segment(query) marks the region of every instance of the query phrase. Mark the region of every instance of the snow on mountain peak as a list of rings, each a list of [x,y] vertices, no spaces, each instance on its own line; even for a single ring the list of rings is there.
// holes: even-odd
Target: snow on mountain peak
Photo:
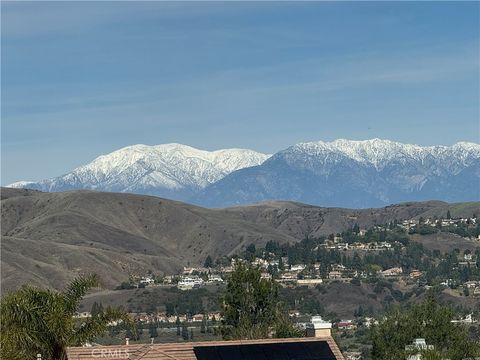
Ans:
[[[296,155],[309,156],[313,158],[330,159],[334,158],[338,160],[345,157],[358,162],[370,164],[374,166],[377,170],[381,170],[386,164],[394,160],[409,161],[423,161],[428,158],[432,158],[446,166],[450,166],[452,162],[459,161],[464,165],[472,160],[480,158],[480,145],[474,143],[460,142],[451,146],[422,146],[410,144],[405,144],[388,140],[375,138],[367,140],[352,140],[340,139],[330,142],[321,141],[300,143],[280,152],[278,156],[285,156],[290,159]]]
[[[342,196],[351,190],[350,196],[355,197],[359,187],[376,200],[386,202],[391,194],[398,194],[398,201],[411,200],[413,195],[422,192],[432,198],[438,195],[445,199],[439,188],[454,200],[458,194],[474,193],[479,190],[472,187],[480,168],[480,144],[460,142],[451,146],[420,146],[375,138],[361,141],[341,139],[330,142],[319,141],[299,143],[279,152],[272,156],[245,149],[230,149],[207,151],[176,143],[152,146],[140,144],[126,147],[98,157],[91,162],[59,177],[38,182],[19,182],[8,186],[48,191],[61,191],[75,189],[91,189],[107,191],[141,193],[188,201],[203,198],[201,204],[208,203],[210,198],[217,197],[217,205],[223,206],[227,198],[235,198],[233,204],[244,198],[252,201],[277,198],[309,201],[309,197],[301,198],[292,195],[291,188],[295,189],[295,194],[319,194],[317,199],[324,199],[325,194],[334,194],[338,183],[342,190],[335,196]],[[303,189],[303,176],[312,182],[320,178],[321,185]],[[280,186],[282,178],[289,179],[289,174],[297,175]],[[320,194],[325,184],[332,188]],[[235,171],[260,165],[258,168]],[[257,190],[253,185],[259,181]],[[242,178],[253,174],[251,178]]]
[[[108,154],[99,156],[90,163],[79,167],[60,177],[42,181],[34,187],[48,191],[58,191],[73,188],[99,189],[113,191],[134,191],[138,189],[155,189],[160,188],[173,190],[190,189],[201,189],[214,182],[219,180],[233,171],[246,167],[258,165],[267,159],[270,155],[244,149],[228,149],[213,151],[200,150],[186,145],[173,143],[152,146],[140,144],[125,147]],[[21,184],[14,183],[10,187],[25,187]]]

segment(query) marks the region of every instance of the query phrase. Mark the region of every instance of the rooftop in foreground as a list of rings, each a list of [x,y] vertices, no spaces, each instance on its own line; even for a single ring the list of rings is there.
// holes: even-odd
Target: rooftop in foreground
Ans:
[[[325,337],[315,337],[280,339],[269,339],[247,340],[201,342],[175,343],[122,345],[87,347],[77,347],[67,348],[68,360],[124,359],[141,360],[251,360],[345,360],[331,335]]]

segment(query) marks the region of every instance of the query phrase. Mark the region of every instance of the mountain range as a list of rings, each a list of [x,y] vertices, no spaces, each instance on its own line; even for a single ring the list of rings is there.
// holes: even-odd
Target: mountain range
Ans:
[[[155,146],[137,145],[127,147],[99,157],[92,162],[62,176],[37,182],[21,181],[8,186],[16,188],[27,188],[45,191],[61,191],[77,189],[86,189],[102,191],[127,192],[160,196],[208,207],[222,207],[271,200],[295,201],[317,205],[361,208],[382,206],[405,201],[421,201],[435,199],[452,202],[461,201],[480,200],[480,144],[460,142],[452,146],[433,146],[425,147],[378,139],[356,141],[340,139],[332,142],[314,142],[300,143],[271,155],[243,149],[228,149],[209,152],[178,144],[168,144]]]

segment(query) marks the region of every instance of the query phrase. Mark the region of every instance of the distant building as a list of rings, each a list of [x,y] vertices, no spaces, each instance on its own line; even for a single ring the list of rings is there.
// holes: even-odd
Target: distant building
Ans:
[[[289,310],[288,313],[290,317],[297,317],[301,315],[301,314],[299,310]]]
[[[298,285],[302,285],[313,286],[318,285],[323,283],[323,280],[319,278],[315,279],[298,279],[297,282]]]
[[[403,272],[402,268],[400,267],[395,267],[393,268],[392,268],[385,270],[381,272],[381,275],[385,277],[398,276],[402,274]]]
[[[362,360],[363,358],[361,352],[345,352],[344,354],[345,360]]]
[[[298,264],[296,265],[292,265],[290,269],[293,272],[299,272],[303,271],[306,267],[306,265],[304,264]]]
[[[203,321],[204,317],[204,315],[202,314],[196,314],[192,316],[192,321],[195,322],[199,322]]]
[[[327,321],[323,320],[321,316],[312,316],[311,318],[311,322],[306,324],[307,334],[308,337],[318,337],[331,336],[331,333],[332,323]]]
[[[463,286],[470,289],[473,289],[477,287],[478,283],[477,281],[468,281],[464,283]]]
[[[341,279],[342,277],[342,273],[338,271],[330,271],[328,275],[329,279]]]
[[[199,287],[203,285],[203,280],[197,276],[188,276],[184,277],[178,282],[177,287],[181,290],[188,290]]]
[[[91,317],[91,313],[89,312],[80,312],[73,315],[73,318],[89,318]]]
[[[343,320],[337,323],[337,328],[340,330],[353,330],[357,327],[356,326],[352,320]]]
[[[208,277],[208,281],[211,282],[215,282],[222,283],[224,281],[220,275],[216,274],[210,274]]]
[[[286,272],[280,275],[280,281],[288,282],[291,281],[297,281],[297,273],[291,272]]]
[[[422,356],[419,352],[419,351],[426,350],[433,350],[435,346],[431,345],[427,345],[425,339],[421,338],[418,338],[414,340],[412,345],[406,345],[405,347],[405,351],[406,351],[413,354],[408,355],[407,360],[421,360]]]
[[[422,272],[418,270],[412,270],[409,275],[410,278],[414,279],[418,278],[422,276]]]
[[[144,276],[146,277],[142,277],[139,282],[141,283],[139,284],[143,284],[149,286],[147,285],[151,285],[155,283],[155,279],[154,281],[153,277],[149,276]]]

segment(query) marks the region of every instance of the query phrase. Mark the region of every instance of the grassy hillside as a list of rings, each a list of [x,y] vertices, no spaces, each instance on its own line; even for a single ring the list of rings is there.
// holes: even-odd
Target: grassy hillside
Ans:
[[[408,203],[377,209],[354,210],[333,208],[323,208],[288,202],[274,202],[224,209],[206,209],[174,201],[148,196],[87,191],[75,191],[60,193],[45,193],[25,190],[1,189],[1,225],[2,239],[1,250],[2,290],[8,290],[27,283],[41,286],[60,287],[79,273],[97,272],[105,282],[105,286],[111,288],[128,279],[129,275],[143,275],[148,271],[171,273],[189,265],[202,265],[208,255],[214,259],[239,252],[252,243],[260,246],[271,240],[281,242],[296,242],[308,236],[314,237],[344,230],[356,223],[365,228],[397,219],[406,219],[436,212],[446,212],[451,205],[442,202]],[[462,212],[468,217],[473,212],[480,213],[480,203],[469,203],[464,205],[456,204],[452,205],[452,215]]]

